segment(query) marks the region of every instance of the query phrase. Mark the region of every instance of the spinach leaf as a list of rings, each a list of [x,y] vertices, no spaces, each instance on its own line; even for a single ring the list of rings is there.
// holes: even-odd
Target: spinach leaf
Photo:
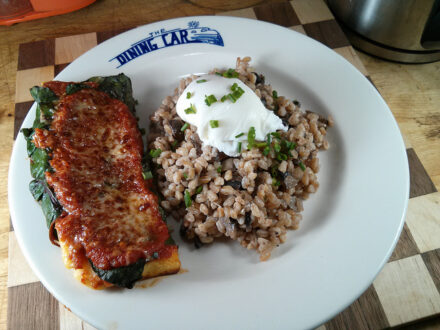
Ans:
[[[25,128],[21,130],[27,142],[27,152],[30,159],[30,166],[31,174],[34,180],[30,182],[29,187],[31,193],[36,201],[40,203],[47,222],[48,229],[52,223],[62,213],[62,208],[54,193],[47,184],[45,176],[45,172],[51,170],[48,151],[44,149],[37,148],[33,142],[33,137],[36,128],[47,129],[49,124],[52,119],[55,112],[54,103],[58,98],[53,91],[46,87],[35,86],[30,89],[30,93],[37,103],[36,116],[32,128]]]
[[[34,129],[32,128],[23,128],[21,131],[23,134],[26,140],[27,144],[27,152],[29,157],[31,157],[34,152],[37,149],[32,141],[32,137],[34,132]]]
[[[37,128],[43,128],[47,126],[45,124],[41,122],[41,111],[40,104],[37,104],[35,120],[34,120],[32,128],[34,129]]]
[[[103,270],[97,267],[89,260],[92,268],[97,275],[103,280],[118,286],[131,289],[136,281],[142,278],[142,274],[146,260],[144,259],[140,259],[135,263],[130,265],[112,269],[108,270]]]
[[[56,95],[53,91],[46,87],[36,86],[35,86],[30,89],[30,93],[31,95],[38,104],[44,103],[49,104],[59,98]]]
[[[66,90],[66,94],[69,95],[73,94],[79,91],[80,90],[88,88],[92,88],[91,87],[85,84],[81,83],[73,83],[75,84],[71,84],[67,85]]]
[[[45,188],[41,181],[37,180],[32,180],[29,185],[29,189],[31,193],[36,201],[40,201],[45,191]]]
[[[62,211],[62,207],[56,198],[54,193],[47,184],[45,180],[34,180],[29,183],[29,188],[35,200],[41,202],[41,206],[44,214],[46,218],[47,227],[49,228],[53,221],[58,218]]]
[[[38,106],[43,114],[45,121],[47,124],[51,122],[52,121],[55,110],[52,104],[51,105],[45,104],[39,104]],[[41,123],[42,124],[44,125],[45,124]],[[39,127],[38,128],[42,128],[40,127]],[[35,122],[34,125],[35,126]],[[40,120],[41,122],[41,119]]]
[[[45,176],[44,173],[48,170],[50,169],[49,160],[48,154],[46,150],[37,148],[36,147],[32,154],[31,159],[30,168],[32,177],[36,179],[43,180],[45,180]]]
[[[130,78],[121,72],[119,75],[102,77],[92,77],[86,81],[95,82],[99,84],[98,89],[119,100],[126,104],[131,112],[134,114],[136,102],[132,94],[132,86]]]
[[[41,202],[41,206],[46,219],[46,223],[48,228],[49,228],[53,221],[57,219],[61,213],[62,212],[62,208],[58,201],[55,203],[50,193],[45,192],[42,196]]]

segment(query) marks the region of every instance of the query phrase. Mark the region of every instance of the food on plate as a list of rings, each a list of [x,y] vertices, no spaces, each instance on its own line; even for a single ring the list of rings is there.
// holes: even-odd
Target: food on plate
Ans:
[[[30,184],[30,189],[35,199],[40,202],[47,221],[50,239],[61,247],[64,263],[67,268],[73,268],[78,279],[87,286],[98,289],[114,286],[131,288],[137,280],[178,272],[180,265],[177,249],[169,234],[167,226],[162,217],[156,195],[151,192],[151,173],[147,167],[141,135],[135,116],[135,101],[132,96],[131,80],[121,73],[117,76],[95,77],[81,83],[53,81],[32,88],[31,93],[37,103],[36,117],[32,128],[22,129],[27,141],[28,154],[31,160],[31,173],[34,179]]]
[[[258,250],[262,261],[267,260],[274,248],[285,241],[288,229],[298,229],[304,199],[318,189],[317,173],[319,169],[318,151],[330,148],[326,136],[328,127],[333,125],[332,117],[326,118],[310,111],[301,111],[299,102],[279,95],[270,85],[265,83],[265,76],[257,73],[249,66],[250,58],[237,59],[236,69],[221,70],[215,69],[208,75],[189,77],[181,80],[173,95],[166,97],[157,111],[151,116],[150,131],[148,137],[159,192],[162,196],[161,206],[176,219],[181,221],[181,234],[194,241],[197,248],[206,243],[212,243],[215,238],[226,237],[236,240],[245,248]]]

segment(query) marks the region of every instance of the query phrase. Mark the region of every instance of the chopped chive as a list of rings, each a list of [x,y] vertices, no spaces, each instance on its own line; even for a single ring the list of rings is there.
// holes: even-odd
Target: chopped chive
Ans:
[[[232,93],[232,94],[236,100],[240,98],[244,92],[242,89],[241,90],[241,91],[238,89],[236,90]],[[243,92],[241,92],[242,90]]]
[[[210,120],[209,123],[212,129],[213,128],[218,128],[219,126],[218,120]]]
[[[232,95],[234,94],[229,93],[228,95],[227,93],[227,97],[232,101],[230,102],[234,103],[236,102],[236,98]]]
[[[278,166],[279,165],[276,164],[272,165],[271,170],[271,174],[272,178],[276,178],[276,177],[278,173]]]
[[[248,142],[248,149],[250,149],[254,146],[255,140],[255,129],[252,125],[252,127],[250,127],[247,138]]]
[[[265,142],[258,142],[260,143],[256,143],[255,145],[257,148],[266,147],[267,145],[267,143]]]
[[[280,140],[281,139],[281,135],[277,132],[272,132],[271,135],[276,138]]]
[[[304,171],[306,170],[306,167],[300,160],[299,164],[300,168]]]
[[[186,97],[187,99],[191,98],[192,94],[191,92],[187,92]]]
[[[267,147],[265,147],[263,151],[263,155],[266,156],[270,153],[270,149],[268,145]]]
[[[217,102],[217,101],[216,97],[212,94],[208,96],[205,95],[205,103],[209,106],[214,103]]]
[[[273,178],[272,181],[272,185],[276,187],[277,187],[282,183],[280,181],[275,178]]]
[[[238,145],[238,153],[241,153],[242,146],[242,142],[239,142]]]
[[[188,208],[192,205],[192,201],[191,196],[188,190],[185,190],[184,196],[184,200],[186,208]]]
[[[196,81],[198,83],[203,83],[208,81],[205,79],[201,79]]]
[[[171,144],[171,149],[174,151],[176,148],[176,146],[178,142],[177,141],[173,141]]]
[[[226,95],[225,95],[221,98],[221,102],[225,102],[227,100],[228,96]]]
[[[189,123],[185,123],[181,128],[181,130],[182,132],[186,130],[189,126]]]
[[[294,149],[296,147],[296,143],[288,141],[285,141],[286,146],[289,151]]]
[[[215,72],[216,75],[222,76],[223,75],[219,72]]]
[[[236,78],[240,75],[235,70],[231,68],[229,69],[221,75],[224,77],[227,78]]]
[[[280,152],[281,148],[280,144],[279,143],[275,143],[274,145],[274,149],[277,153]]]
[[[200,187],[199,185],[196,189],[196,194],[198,194],[202,192],[203,188],[202,184]]]
[[[272,95],[273,99],[277,99],[278,98],[278,94],[276,90],[273,90]]]
[[[153,158],[157,158],[161,153],[162,151],[159,147],[158,149],[154,149],[150,150],[149,155]]]
[[[235,136],[235,138],[238,138],[244,135],[245,133],[244,134],[243,132]]]
[[[183,111],[187,114],[194,114],[196,113],[196,109],[194,105],[192,104],[189,105],[191,106]]]
[[[270,146],[271,142],[271,136],[268,132],[266,140],[268,146]]]
[[[220,167],[217,167],[216,171],[218,172],[216,173],[221,173],[222,171],[222,166],[218,166]]]
[[[286,154],[282,153],[279,154],[281,160],[287,160],[287,158],[288,158]]]
[[[183,177],[186,179],[188,179],[188,174],[187,173],[183,173]]]
[[[231,86],[230,90],[233,91],[235,91],[237,89],[238,85],[239,84],[235,83]]]
[[[153,177],[153,175],[151,171],[146,171],[148,172],[144,172],[142,173],[144,180],[152,179]]]

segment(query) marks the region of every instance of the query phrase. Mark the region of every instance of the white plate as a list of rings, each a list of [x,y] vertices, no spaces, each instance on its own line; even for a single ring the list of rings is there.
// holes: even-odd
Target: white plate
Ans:
[[[135,98],[139,100],[137,110],[143,126],[165,96],[171,94],[181,77],[193,73],[203,73],[214,67],[223,68],[235,67],[236,57],[250,55],[256,71],[263,73],[279,94],[298,99],[304,108],[335,117],[335,126],[329,130],[330,150],[321,153],[320,190],[306,202],[300,229],[289,234],[287,242],[279,247],[268,262],[259,262],[257,252],[244,250],[235,242],[219,243],[197,250],[181,241],[176,233],[182,265],[189,272],[167,277],[154,287],[129,290],[94,291],[78,283],[63,265],[59,248],[51,245],[42,212],[28,191],[28,184],[31,180],[24,138],[19,134],[14,147],[9,172],[9,195],[11,215],[18,241],[26,258],[39,279],[57,299],[86,321],[99,328],[133,329],[142,327],[167,329],[188,328],[194,329],[259,328],[311,328],[324,322],[345,308],[369,286],[391,254],[403,225],[409,190],[408,164],[404,145],[397,125],[388,107],[370,82],[347,61],[325,46],[303,35],[282,27],[258,21],[226,17],[191,17],[164,21],[140,27],[117,36],[99,45],[76,60],[57,76],[58,80],[79,81],[95,75],[110,75],[123,72],[132,78]],[[158,49],[137,57],[118,68],[118,60],[113,58],[149,36],[153,36]],[[175,29],[177,34],[200,43],[184,43],[166,47],[161,35]],[[23,127],[31,127],[35,113],[35,105],[24,121]],[[172,36],[170,32],[165,38],[169,44]],[[203,31],[202,26],[212,30]]]

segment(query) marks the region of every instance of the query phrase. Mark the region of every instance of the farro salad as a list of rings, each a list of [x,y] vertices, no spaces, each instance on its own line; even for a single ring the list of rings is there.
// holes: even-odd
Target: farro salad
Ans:
[[[280,118],[284,128],[271,131],[259,138],[254,126],[235,135],[234,153],[229,155],[213,146],[202,142],[198,127],[182,120],[175,107],[180,97],[190,99],[193,95],[185,89],[194,81],[203,83],[207,80],[193,75],[181,80],[173,95],[166,97],[150,119],[148,141],[157,187],[162,199],[161,206],[175,219],[181,223],[181,234],[186,238],[193,241],[197,247],[214,242],[216,238],[225,237],[238,241],[244,248],[257,250],[261,261],[267,260],[275,247],[285,242],[288,230],[297,229],[302,218],[303,202],[312,193],[316,192],[319,186],[317,175],[319,168],[318,150],[326,150],[330,147],[326,137],[328,127],[333,126],[333,120],[307,110],[302,112],[300,102],[279,95],[271,85],[266,83],[264,76],[255,72],[250,66],[250,57],[237,58],[235,69],[220,70],[215,68],[211,73],[222,77],[239,79],[260,99],[264,107]],[[231,83],[231,93],[223,95],[206,95],[205,102],[209,106],[216,102],[230,102],[238,104],[245,91]],[[192,103],[185,113],[195,115],[199,110]],[[218,120],[209,120],[210,128],[215,129],[221,125]]]

